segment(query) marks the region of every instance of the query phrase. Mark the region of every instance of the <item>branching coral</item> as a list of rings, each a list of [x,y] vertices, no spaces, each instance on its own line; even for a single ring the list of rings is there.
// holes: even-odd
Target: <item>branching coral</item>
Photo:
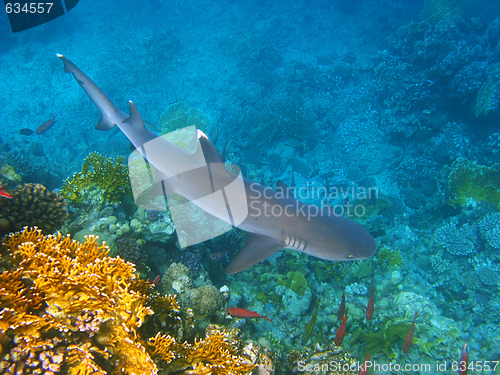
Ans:
[[[96,197],[100,204],[105,203],[118,203],[124,194],[131,194],[131,190],[129,180],[127,166],[123,164],[124,158],[120,156],[115,160],[104,156],[95,152],[88,155],[84,162],[81,172],[75,173],[72,178],[66,179],[60,193],[66,198],[79,203],[90,197],[88,196]]]
[[[12,268],[0,273],[0,334],[2,349],[1,368],[12,373],[41,373],[62,371],[71,374],[105,374],[111,371],[130,373],[157,373],[156,367],[136,333],[137,329],[152,310],[144,305],[144,297],[130,287],[136,278],[134,266],[120,259],[107,256],[108,250],[106,246],[98,244],[93,236],[88,236],[83,244],[62,235],[44,236],[39,229],[25,229],[21,232],[9,235],[4,241],[1,260]]]
[[[500,249],[500,212],[491,213],[480,220],[479,225],[479,229],[481,236],[486,242],[487,246],[492,249]]]
[[[452,255],[467,255],[476,252],[477,234],[476,227],[467,223],[460,227],[452,223],[447,223],[437,229],[435,233],[435,244],[440,248],[445,250]]]
[[[42,230],[52,233],[60,228],[68,216],[65,202],[62,196],[54,191],[50,191],[44,186],[40,184],[28,183],[17,187],[11,192],[13,199],[2,199],[0,202],[0,218],[4,218],[9,221],[11,229],[16,231],[21,229],[26,226],[31,226],[39,223]]]
[[[105,244],[99,244],[94,236],[89,236],[81,243],[61,234],[45,236],[37,227],[6,236],[0,251],[3,271],[0,275],[0,373],[37,374],[65,373],[73,375],[123,373],[128,374],[158,374],[156,359],[165,373],[238,375],[248,373],[254,366],[246,356],[240,356],[239,340],[233,340],[231,335],[223,330],[207,330],[206,337],[191,344],[185,342],[181,344],[180,309],[174,296],[161,296],[148,282],[138,279],[133,264],[108,256],[109,250]],[[157,313],[143,325],[146,318],[153,314],[153,308]],[[150,337],[149,346],[143,343]]]
[[[217,330],[213,330],[207,334],[205,338],[198,340],[192,345],[186,343],[180,344],[173,337],[159,334],[149,340],[149,343],[154,349],[153,355],[159,357],[164,364],[168,364],[170,370],[178,371],[183,374],[210,375],[238,375],[247,373],[254,368],[250,361],[237,355],[237,342],[229,339],[227,334]]]

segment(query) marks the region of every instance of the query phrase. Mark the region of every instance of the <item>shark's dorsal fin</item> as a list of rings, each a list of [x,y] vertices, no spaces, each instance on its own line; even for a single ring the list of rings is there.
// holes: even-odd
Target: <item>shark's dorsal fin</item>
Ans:
[[[216,163],[224,164],[216,149],[211,142],[204,132],[198,129],[197,131],[198,139],[202,148],[204,155],[207,164],[218,164]]]
[[[226,274],[232,274],[240,272],[252,266],[274,254],[283,248],[283,243],[271,237],[252,233],[248,233],[245,245],[242,250],[238,253],[225,270]]]
[[[132,125],[137,128],[144,128],[144,124],[142,119],[137,108],[133,102],[129,100],[129,117],[122,122]]]

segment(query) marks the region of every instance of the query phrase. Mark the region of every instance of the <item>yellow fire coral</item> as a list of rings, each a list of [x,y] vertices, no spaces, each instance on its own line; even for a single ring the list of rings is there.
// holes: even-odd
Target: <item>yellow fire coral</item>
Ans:
[[[9,235],[4,241],[1,251],[3,264],[11,265],[11,269],[0,273],[0,372],[19,373],[33,373],[106,374],[112,372],[156,374],[157,369],[138,336],[137,329],[152,311],[143,305],[144,297],[131,287],[136,277],[134,266],[120,259],[107,257],[108,247],[98,244],[93,236],[88,236],[83,244],[62,235],[44,236],[38,228],[26,229],[22,232]]]
[[[149,344],[154,348],[153,356],[157,357],[171,371],[177,373],[199,375],[239,375],[248,373],[255,367],[249,360],[237,355],[237,342],[230,340],[227,334],[215,329],[207,334],[204,339],[196,340],[193,346],[187,343],[180,344],[171,336],[159,334],[149,340]]]
[[[63,197],[71,200],[80,203],[86,199],[91,199],[95,198],[99,204],[106,203],[118,203],[123,195],[131,193],[127,166],[123,164],[124,158],[120,156],[115,160],[112,158],[108,158],[95,152],[88,155],[84,162],[81,172],[76,173],[70,178],[66,179],[61,190]]]
[[[157,375],[159,363],[164,373],[207,375],[247,375],[254,366],[250,359],[237,355],[240,351],[237,341],[222,330],[207,330],[206,337],[191,344],[179,343],[180,309],[174,296],[162,296],[152,288],[150,283],[138,279],[134,265],[119,258],[108,257],[108,246],[99,244],[94,236],[86,236],[83,244],[61,234],[45,236],[36,227],[6,236],[0,249],[0,319],[0,373],[39,374],[52,374],[61,373],[73,375],[123,373]],[[158,328],[173,335],[157,334]],[[153,312],[153,307],[158,313],[143,323]],[[149,345],[144,344],[150,336]]]

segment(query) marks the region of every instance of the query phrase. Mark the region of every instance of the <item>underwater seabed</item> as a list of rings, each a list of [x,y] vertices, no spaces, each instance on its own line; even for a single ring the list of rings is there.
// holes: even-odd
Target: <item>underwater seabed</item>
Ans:
[[[434,232],[412,229],[412,225],[397,223],[390,229],[376,229],[395,203],[389,198],[365,201],[366,215],[358,219],[370,230],[378,233],[378,251],[371,260],[350,262],[328,262],[286,249],[242,273],[223,277],[223,269],[244,241],[244,234],[237,230],[212,241],[186,249],[178,249],[169,212],[143,210],[123,203],[130,199],[130,192],[112,189],[128,171],[119,167],[124,161],[91,154],[84,162],[81,172],[68,179],[61,192],[70,203],[63,205],[58,193],[27,184],[11,191],[13,198],[3,201],[3,215],[18,219],[10,224],[20,232],[3,237],[0,292],[2,329],[0,339],[2,353],[1,368],[6,371],[62,371],[72,373],[105,373],[109,371],[190,374],[191,368],[196,373],[239,374],[253,373],[266,374],[312,373],[317,374],[359,374],[359,364],[368,356],[380,374],[409,373],[402,366],[413,366],[411,373],[430,374],[458,365],[466,343],[469,365],[495,367],[500,345],[498,321],[498,273],[494,271],[500,219],[488,204],[477,204],[478,224],[458,224],[444,221]],[[228,306],[237,306],[266,316],[272,321],[234,317],[227,313]],[[46,235],[55,229],[20,228],[37,222],[49,224],[43,215],[53,219],[50,223],[69,235]],[[12,214],[27,207],[21,204],[29,195],[34,212],[20,217]],[[106,173],[96,174],[100,169],[105,167]]]
[[[0,373],[30,374],[320,374],[364,374],[359,366],[369,356],[372,365],[367,374],[465,374],[459,362],[467,363],[467,374],[500,374],[500,94],[500,2],[491,0],[409,0],[229,2],[169,1],[133,2],[106,0],[85,8],[83,2],[64,17],[24,33],[3,36],[0,63],[0,103],[5,103],[0,114]],[[338,208],[365,227],[377,239],[377,252],[370,260],[350,262],[327,262],[287,249],[237,275],[225,275],[224,270],[243,245],[246,235],[240,229],[182,250],[169,211],[138,208],[132,195],[125,156],[131,154],[128,141],[118,133],[94,131],[97,111],[62,68],[54,52],[66,53],[85,70],[122,109],[132,98],[152,131],[163,134],[193,124],[207,134],[228,163],[240,166],[246,178],[274,188],[279,180],[297,189],[326,188],[306,202]],[[376,188],[376,197],[342,195],[363,188]],[[40,135],[35,129],[50,122],[52,126]],[[121,9],[110,18],[110,4]]]
[[[60,191],[51,191],[41,184],[23,182],[23,173],[6,163],[2,167],[6,196],[0,197],[0,211],[3,236],[0,329],[1,369],[6,371],[82,373],[139,372],[169,374],[211,373],[224,374],[285,374],[305,372],[319,374],[360,374],[359,365],[369,356],[375,374],[415,373],[422,374],[449,373],[467,355],[468,366],[495,368],[499,355],[500,340],[499,315],[499,278],[500,219],[498,207],[499,164],[488,166],[460,157],[438,175],[441,194],[434,204],[414,210],[393,195],[378,193],[374,197],[358,194],[341,207],[362,207],[353,218],[377,237],[378,249],[373,259],[345,263],[324,261],[287,249],[237,275],[224,275],[224,269],[243,244],[246,235],[237,229],[213,240],[180,250],[170,212],[136,208],[128,182],[128,170],[122,157],[112,158],[93,152],[81,161],[81,169],[65,180]],[[321,175],[304,178],[297,173],[296,187],[321,186]],[[174,119],[193,109],[177,104]],[[228,307],[245,308],[243,317],[233,315]],[[324,199],[334,205],[340,201],[330,194]],[[482,373],[500,373],[497,369]],[[343,190],[355,191],[354,185]]]

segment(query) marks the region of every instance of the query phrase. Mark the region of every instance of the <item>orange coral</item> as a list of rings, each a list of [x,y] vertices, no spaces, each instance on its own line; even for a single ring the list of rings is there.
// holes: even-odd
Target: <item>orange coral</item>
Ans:
[[[38,228],[26,229],[22,232],[9,235],[4,241],[2,249],[2,259],[13,265],[13,269],[0,273],[0,342],[2,346],[2,356],[0,360],[0,371],[39,373],[46,371],[64,371],[70,374],[104,374],[111,370],[127,373],[157,373],[156,367],[136,333],[137,329],[152,310],[144,305],[144,297],[130,287],[136,278],[134,266],[118,258],[107,257],[108,247],[97,243],[95,237],[89,235],[84,243],[79,243],[61,234],[45,237]]]
[[[180,327],[179,308],[175,296],[163,296],[153,290],[151,284],[138,279],[133,265],[119,258],[108,257],[108,246],[99,244],[94,236],[87,236],[85,242],[81,243],[61,234],[45,236],[35,226],[5,237],[0,253],[3,266],[7,265],[9,269],[0,273],[0,373],[39,374],[67,373],[73,375],[120,373],[131,374],[158,374],[158,368],[153,357],[167,373],[186,374],[240,375],[249,373],[253,367],[252,362],[239,354],[238,340],[222,330],[214,329],[208,332],[205,338],[196,341],[192,345],[186,342],[181,344],[172,336],[159,334],[149,339],[149,345],[144,345],[138,330],[148,316],[153,314],[153,307],[157,312],[154,318],[147,321],[150,325],[173,333]]]
[[[237,342],[230,340],[227,334],[217,330],[208,333],[204,339],[196,340],[194,345],[177,343],[173,337],[159,334],[149,340],[149,344],[154,348],[153,355],[161,359],[164,363],[169,365],[168,368],[177,371],[186,375],[194,374],[199,375],[240,375],[249,373],[255,367],[249,360],[237,355]]]

